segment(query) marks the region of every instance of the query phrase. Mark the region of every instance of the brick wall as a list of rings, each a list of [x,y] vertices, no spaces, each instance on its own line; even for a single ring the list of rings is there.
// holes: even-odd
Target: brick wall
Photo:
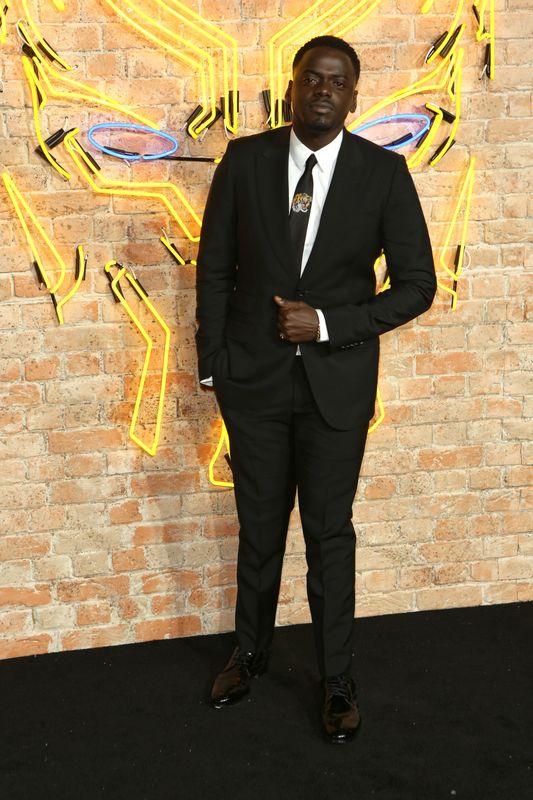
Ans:
[[[0,192],[0,453],[0,657],[230,630],[235,596],[236,522],[232,492],[209,485],[206,469],[220,430],[213,396],[197,388],[194,349],[194,266],[177,267],[159,243],[160,228],[167,228],[185,256],[194,258],[194,247],[178,237],[160,203],[94,195],[76,175],[68,184],[34,153],[33,119],[14,23],[25,12],[16,0],[7,13],[7,39],[0,51],[0,166],[12,175],[70,267],[76,245],[83,242],[89,254],[87,281],[65,308],[66,325],[59,328],[49,296],[37,288],[30,253],[3,187]],[[423,165],[414,172],[438,256],[470,154],[478,157],[468,241],[469,264],[460,280],[457,312],[450,311],[450,295],[441,290],[431,311],[419,320],[383,337],[380,387],[387,417],[370,438],[354,513],[358,533],[357,580],[358,614],[366,615],[533,599],[533,517],[527,471],[533,449],[527,438],[531,410],[527,315],[531,295],[532,79],[530,42],[533,29],[530,0],[496,0],[496,81],[479,80],[483,51],[468,7],[462,17],[466,21],[462,119],[454,148],[434,169]],[[198,80],[172,57],[159,53],[117,19],[102,0],[68,0],[61,15],[49,0],[27,2],[48,41],[76,68],[74,77],[111,93],[154,118],[165,129],[178,132],[198,101]],[[422,62],[428,46],[451,22],[456,2],[437,0],[431,13],[421,16],[417,0],[385,0],[348,38],[360,52],[363,68],[360,90],[360,109],[430,71]],[[112,298],[101,267],[111,258],[131,265],[172,329],[170,370],[160,450],[152,459],[128,440],[128,428],[144,351],[139,336]],[[237,38],[240,48],[241,133],[257,132],[266,122],[259,94],[265,86],[267,38],[309,5],[301,0],[201,0],[199,10]],[[138,180],[173,179],[200,214],[213,168],[204,164],[119,165],[105,158],[107,176]],[[308,621],[302,536],[294,518],[289,539],[278,619],[281,624]],[[118,117],[76,101],[50,101],[40,118],[45,136],[66,123],[85,131],[94,122]],[[220,155],[226,141],[219,121],[198,144],[179,136],[185,153]],[[401,110],[420,110],[426,98],[446,105],[444,94],[407,100]],[[149,376],[147,416],[155,410],[157,376]],[[65,165],[66,154],[58,147],[57,158]]]

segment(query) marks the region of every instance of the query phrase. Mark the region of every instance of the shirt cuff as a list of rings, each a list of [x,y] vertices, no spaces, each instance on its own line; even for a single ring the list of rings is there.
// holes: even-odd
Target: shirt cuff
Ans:
[[[325,342],[329,341],[329,336],[327,327],[324,315],[321,309],[315,309],[316,312],[319,318],[320,330],[320,337],[316,340],[319,342]]]
[[[201,379],[200,382],[201,384],[209,387],[213,387],[213,380],[212,376],[210,377],[205,379]]]

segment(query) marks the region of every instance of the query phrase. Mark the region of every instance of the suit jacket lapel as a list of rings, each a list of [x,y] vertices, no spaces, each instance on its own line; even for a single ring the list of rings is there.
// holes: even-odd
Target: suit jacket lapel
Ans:
[[[301,280],[304,287],[314,270],[327,263],[329,253],[335,245],[335,239],[343,233],[339,230],[338,218],[338,210],[347,204],[353,205],[353,198],[358,189],[365,167],[356,139],[353,135],[344,130],[343,139],[322,213],[319,228]]]
[[[290,127],[285,127],[278,130],[269,147],[259,155],[256,161],[256,172],[258,199],[263,223],[269,240],[280,261],[296,275],[296,270],[290,239],[288,221],[288,162]]]

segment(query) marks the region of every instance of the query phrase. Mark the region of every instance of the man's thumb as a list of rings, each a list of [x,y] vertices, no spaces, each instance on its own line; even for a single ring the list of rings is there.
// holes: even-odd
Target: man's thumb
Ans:
[[[285,305],[286,301],[281,297],[275,294],[273,298],[276,304],[281,307],[281,306]]]

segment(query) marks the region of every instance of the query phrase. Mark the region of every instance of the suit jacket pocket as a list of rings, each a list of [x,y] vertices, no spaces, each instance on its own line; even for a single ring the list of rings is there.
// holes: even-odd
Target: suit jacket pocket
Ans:
[[[248,342],[252,340],[257,336],[255,326],[251,319],[240,319],[234,316],[229,316],[226,322],[225,329],[225,335],[236,340],[244,342]]]

